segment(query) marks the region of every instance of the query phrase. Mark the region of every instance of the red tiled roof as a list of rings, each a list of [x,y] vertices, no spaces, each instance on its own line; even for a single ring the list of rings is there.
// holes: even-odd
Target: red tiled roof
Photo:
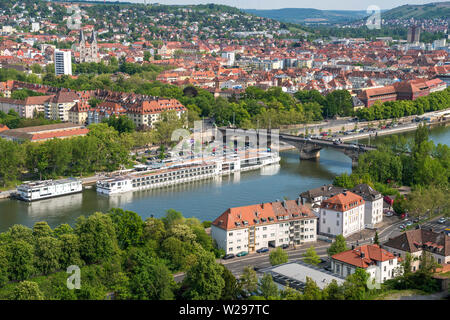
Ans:
[[[375,244],[370,245],[364,245],[356,248],[352,250],[348,250],[334,255],[333,254],[332,259],[340,261],[358,267],[362,268],[366,268],[373,264],[377,261],[381,262],[390,260],[396,258],[393,254]]]
[[[274,202],[231,208],[230,208],[220,215],[212,224],[217,227],[227,230],[239,228],[246,228],[250,226],[278,223],[281,221],[301,219],[316,219],[317,217],[311,212],[309,208],[300,204],[295,200],[287,200],[282,202]],[[278,218],[282,216],[282,220]]]
[[[2,124],[0,124],[0,132],[5,131],[10,129],[6,126],[7,125]]]
[[[32,138],[30,139],[33,141],[41,140],[45,140],[55,138],[61,138],[74,136],[83,135],[87,134],[90,130],[86,128],[80,128],[82,129],[67,130],[48,132],[46,132],[37,134],[33,134]]]
[[[321,208],[326,208],[342,212],[349,210],[360,205],[364,204],[364,201],[362,197],[350,191],[345,191],[321,202]]]

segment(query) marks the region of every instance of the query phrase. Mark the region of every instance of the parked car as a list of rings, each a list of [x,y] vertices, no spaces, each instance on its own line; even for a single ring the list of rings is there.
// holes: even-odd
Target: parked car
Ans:
[[[419,218],[415,218],[413,221],[413,223],[418,223],[420,221]]]
[[[444,217],[443,217],[439,219],[438,222],[440,224],[444,224],[446,222],[446,218]]]
[[[249,252],[243,251],[238,253],[235,255],[238,257],[246,256],[248,253]]]
[[[385,213],[386,217],[392,217],[394,214],[394,212],[390,211],[388,211]]]
[[[224,256],[223,259],[226,260],[234,258],[236,256],[233,254],[228,254]]]
[[[406,224],[406,226],[410,226],[414,224],[413,223],[412,221],[407,221]]]
[[[262,253],[267,252],[270,250],[266,247],[262,248],[259,249],[255,251],[258,253]]]
[[[403,224],[402,224],[398,227],[400,230],[403,230],[407,227]]]
[[[288,244],[284,244],[280,247],[283,249],[285,249],[289,248],[289,245]]]

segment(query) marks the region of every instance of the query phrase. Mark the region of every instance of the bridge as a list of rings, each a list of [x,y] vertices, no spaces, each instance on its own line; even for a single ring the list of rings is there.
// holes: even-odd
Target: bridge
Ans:
[[[284,142],[295,147],[300,151],[300,160],[312,160],[319,159],[321,149],[326,148],[331,148],[341,152],[348,156],[352,161],[352,166],[356,168],[358,161],[360,154],[377,149],[375,148],[377,147],[359,144],[352,144],[343,142],[337,143],[331,140],[323,139],[303,138],[303,137],[286,134],[278,134],[278,140]],[[277,139],[271,131],[261,130],[263,131],[223,128],[217,128],[223,135],[224,142],[226,142],[225,131],[229,134],[231,133],[234,141],[236,141],[238,137],[245,137],[245,142],[255,139],[258,146],[261,139],[266,142],[268,147],[272,147],[272,139]]]

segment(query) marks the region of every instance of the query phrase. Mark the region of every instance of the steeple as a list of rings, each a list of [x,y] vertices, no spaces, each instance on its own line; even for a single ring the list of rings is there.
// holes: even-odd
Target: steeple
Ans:
[[[80,30],[80,42],[84,43],[85,41],[84,33],[82,27]]]
[[[90,43],[95,43],[97,42],[96,33],[95,31],[92,31],[92,34]]]

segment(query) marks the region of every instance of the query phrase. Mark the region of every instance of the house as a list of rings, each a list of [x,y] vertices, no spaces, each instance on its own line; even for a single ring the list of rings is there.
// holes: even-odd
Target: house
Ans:
[[[324,235],[331,236],[343,235],[345,238],[364,229],[364,218],[365,202],[361,196],[349,191],[345,191],[323,201],[320,206],[319,233]]]
[[[429,252],[440,265],[450,265],[450,237],[444,233],[439,233],[419,228],[414,230],[409,230],[394,238],[390,239],[383,244],[383,248],[403,258],[405,258],[407,252],[414,258],[419,258],[424,251]],[[420,263],[419,259],[412,262],[412,271],[418,270]]]
[[[366,184],[360,184],[356,186],[350,191],[356,194],[361,196],[365,202],[365,215],[364,219],[366,227],[370,227],[371,228],[375,225],[381,223],[383,219],[383,197],[381,193]]]
[[[323,186],[306,191],[300,194],[300,198],[301,198],[303,204],[309,203],[313,205],[319,205],[323,202],[322,201],[342,192],[344,188],[334,186],[333,184],[329,184],[327,185],[323,185]]]
[[[333,273],[341,276],[346,277],[354,273],[357,268],[361,268],[371,275],[369,276],[378,283],[382,283],[387,280],[395,277],[400,270],[399,260],[397,256],[375,244],[365,245],[358,247],[336,254],[331,257],[331,268]]]
[[[306,207],[301,204],[300,199],[295,200],[288,200],[231,208],[227,210],[214,220],[211,227],[211,233],[212,237],[217,243],[218,247],[224,250],[228,254],[235,254],[242,251],[253,252],[261,248],[272,246],[277,247],[284,244],[295,245],[316,241],[317,227],[317,217]]]

